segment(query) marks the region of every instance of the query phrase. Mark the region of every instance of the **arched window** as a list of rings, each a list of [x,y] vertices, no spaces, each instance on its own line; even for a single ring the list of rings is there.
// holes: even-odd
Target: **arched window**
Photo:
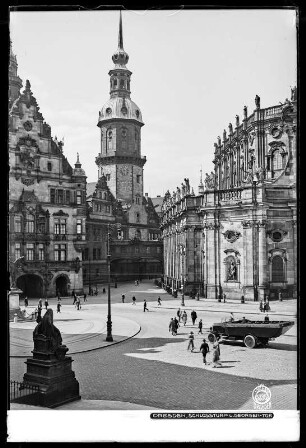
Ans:
[[[280,170],[283,168],[283,158],[281,154],[280,149],[279,151],[278,149],[273,152],[272,163],[272,167],[273,171]]]
[[[114,82],[113,84],[115,89],[117,86],[117,80],[115,77]]]
[[[120,81],[120,88],[124,89],[125,88],[124,84],[124,80],[122,78]]]
[[[237,270],[236,261],[234,256],[228,256],[226,260],[225,266],[226,270],[226,281],[237,281]]]
[[[277,255],[273,257],[272,264],[272,282],[279,283],[281,283],[285,281],[284,262],[282,257],[278,255]]]
[[[107,134],[107,149],[110,150],[112,149],[112,132],[110,129]]]

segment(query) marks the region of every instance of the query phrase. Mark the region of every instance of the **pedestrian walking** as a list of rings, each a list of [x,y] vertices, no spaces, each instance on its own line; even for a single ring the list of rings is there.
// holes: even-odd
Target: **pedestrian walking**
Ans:
[[[264,321],[265,323],[269,323],[269,318],[268,313],[266,316],[265,314]]]
[[[173,332],[173,318],[171,318],[169,324],[169,332]]]
[[[226,295],[227,294],[223,293],[223,301],[225,304],[226,300]]]
[[[222,365],[220,361],[220,356],[218,348],[218,345],[215,343],[213,346],[213,368],[218,367]]]
[[[233,322],[234,320],[234,316],[232,312],[230,313],[229,322]]]
[[[74,292],[73,299],[74,297],[73,304],[74,305],[76,303],[77,299],[77,297],[75,293]]]
[[[137,286],[137,280],[135,280],[135,286]]]
[[[42,310],[42,299],[40,298],[38,302],[38,308],[41,308]]]
[[[149,311],[149,309],[147,307],[147,303],[145,299],[144,300],[144,307],[143,311],[146,312],[144,311]]]
[[[104,295],[106,292],[105,288],[104,287],[102,292],[103,292]]]
[[[125,301],[125,296],[126,295],[122,294],[122,303],[126,302]]]
[[[263,311],[263,301],[261,298],[259,306],[260,313],[261,312]]]
[[[84,303],[87,302],[87,296],[85,292],[84,295]]]
[[[25,296],[24,301],[24,306],[27,307],[28,305],[28,300],[27,296]]]
[[[209,350],[209,345],[207,344],[205,339],[203,339],[203,342],[200,347],[200,351],[202,352],[203,358],[203,362],[206,366],[207,363],[206,358],[207,353],[211,350]]]
[[[73,288],[71,295],[73,298],[75,295],[75,290]]]
[[[181,312],[180,307],[177,311],[177,315],[179,322],[181,319]]]
[[[185,327],[187,320],[187,314],[185,310],[183,311],[182,320]]]
[[[158,306],[161,306],[161,301],[160,297],[158,297],[157,302],[158,302]]]
[[[179,326],[179,322],[177,318],[175,316],[174,320],[174,324],[175,334],[177,334],[178,329],[180,325]]]
[[[203,327],[202,319],[200,319],[198,326],[199,329],[198,334],[202,334],[202,325]]]
[[[195,351],[194,350],[194,333],[191,331],[188,337],[188,341],[189,339],[187,350],[191,349],[191,352]]]
[[[197,314],[193,309],[191,313],[192,324],[195,325],[195,322],[197,318]]]
[[[57,304],[57,313],[60,313],[61,311],[60,312],[61,304],[59,301]]]
[[[47,310],[49,303],[48,305],[48,301],[46,297],[44,304],[45,304],[46,311]]]
[[[80,310],[81,308],[80,298],[78,295],[76,299],[76,304],[77,310]]]
[[[195,300],[199,301],[200,295],[198,291],[196,295],[197,299]]]
[[[134,295],[132,298],[132,305],[136,305],[136,299]]]

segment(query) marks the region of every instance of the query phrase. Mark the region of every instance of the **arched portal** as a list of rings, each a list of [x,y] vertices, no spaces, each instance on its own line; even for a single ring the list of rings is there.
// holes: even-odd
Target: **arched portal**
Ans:
[[[43,296],[43,282],[41,278],[37,275],[33,274],[25,274],[27,275],[23,275],[18,278],[16,283],[18,288],[22,290],[24,295],[28,297],[29,298],[39,298]]]
[[[66,276],[60,275],[62,276],[57,277],[56,282],[56,291],[57,295],[59,292],[60,296],[68,296],[68,281]]]

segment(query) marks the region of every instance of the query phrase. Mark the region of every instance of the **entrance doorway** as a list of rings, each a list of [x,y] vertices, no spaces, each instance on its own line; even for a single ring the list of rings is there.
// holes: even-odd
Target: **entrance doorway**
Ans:
[[[68,281],[66,277],[64,276],[59,276],[56,280],[56,293],[59,293],[61,297],[62,296],[68,296],[68,289],[67,284],[68,286]]]
[[[23,292],[23,296],[27,296],[29,298],[39,298],[43,296],[43,284],[42,280],[38,275],[32,274],[25,274],[27,275],[23,275],[18,278],[16,283],[18,288],[22,290]]]

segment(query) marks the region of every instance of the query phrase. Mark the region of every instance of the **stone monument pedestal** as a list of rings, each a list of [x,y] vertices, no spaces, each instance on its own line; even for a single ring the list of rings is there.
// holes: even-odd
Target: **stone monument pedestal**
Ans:
[[[34,343],[33,358],[28,358],[25,364],[27,365],[27,371],[24,375],[23,382],[31,386],[38,386],[40,391],[35,394],[35,400],[35,405],[52,408],[59,406],[65,403],[80,399],[79,390],[79,384],[75,377],[75,373],[72,370],[72,358],[66,355],[68,349],[65,345],[61,345],[54,350],[52,346],[52,339],[42,335],[34,336]],[[23,403],[31,404],[31,395],[23,398]]]
[[[8,294],[9,298],[9,320],[12,321],[14,320],[14,315],[17,314],[17,318],[18,317],[23,319],[24,317],[22,311],[21,313],[20,304],[20,295],[24,292],[18,288],[14,287],[13,287]]]

